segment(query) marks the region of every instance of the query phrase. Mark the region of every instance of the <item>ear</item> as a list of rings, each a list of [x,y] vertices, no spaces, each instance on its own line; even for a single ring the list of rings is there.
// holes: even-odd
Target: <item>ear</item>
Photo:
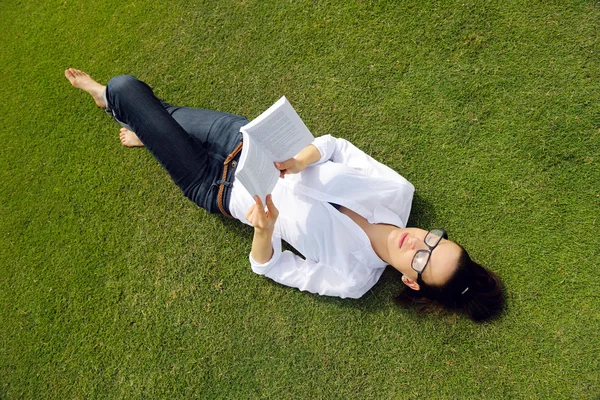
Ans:
[[[402,278],[402,282],[407,286],[413,290],[418,291],[420,290],[420,285],[415,281],[403,275]]]

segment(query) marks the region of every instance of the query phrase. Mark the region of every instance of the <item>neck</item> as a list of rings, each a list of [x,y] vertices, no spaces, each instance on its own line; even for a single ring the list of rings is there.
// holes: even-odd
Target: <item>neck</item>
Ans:
[[[367,235],[371,244],[371,246],[379,258],[380,258],[387,263],[390,264],[389,250],[387,244],[387,240],[389,235],[396,227],[392,225],[382,224],[370,224],[365,218],[353,211],[345,207],[341,206],[339,211],[351,218]]]

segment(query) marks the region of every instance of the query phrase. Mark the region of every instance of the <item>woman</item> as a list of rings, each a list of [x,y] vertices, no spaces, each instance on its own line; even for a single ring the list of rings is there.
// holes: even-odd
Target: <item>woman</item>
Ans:
[[[485,320],[500,314],[504,301],[500,283],[496,275],[473,262],[461,246],[449,240],[443,229],[424,230],[406,227],[414,189],[406,179],[361,151],[347,141],[327,135],[318,138],[293,158],[275,165],[281,172],[279,183],[266,200],[266,210],[259,197],[253,198],[234,178],[235,168],[243,148],[239,129],[249,121],[242,117],[225,113],[169,105],[156,98],[148,85],[131,76],[117,76],[103,86],[81,71],[69,68],[64,74],[72,85],[89,93],[97,104],[123,125],[120,136],[124,146],[146,146],[162,165],[187,197],[209,212],[231,216],[255,228],[250,256],[251,270],[283,284],[323,295],[358,298],[372,288],[388,264],[401,273],[405,289],[396,300],[403,305],[436,302],[450,309],[462,310],[473,320]],[[280,249],[282,238],[303,254],[304,258]]]

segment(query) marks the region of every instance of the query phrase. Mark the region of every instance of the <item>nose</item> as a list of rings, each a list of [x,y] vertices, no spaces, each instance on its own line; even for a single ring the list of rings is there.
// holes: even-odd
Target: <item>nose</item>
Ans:
[[[410,249],[413,250],[414,250],[416,241],[416,238],[412,237],[414,236],[409,236],[408,243]]]
[[[424,244],[423,246],[423,241],[417,237],[411,235],[408,240],[409,248],[412,250],[418,249],[417,250],[425,248]]]

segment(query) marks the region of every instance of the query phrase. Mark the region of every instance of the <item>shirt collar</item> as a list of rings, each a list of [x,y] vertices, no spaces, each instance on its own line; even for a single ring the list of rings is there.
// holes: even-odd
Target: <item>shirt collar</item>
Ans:
[[[377,205],[370,219],[368,219],[369,223],[382,223],[395,226],[401,228],[405,227],[406,225],[396,214],[388,209],[382,205]]]

